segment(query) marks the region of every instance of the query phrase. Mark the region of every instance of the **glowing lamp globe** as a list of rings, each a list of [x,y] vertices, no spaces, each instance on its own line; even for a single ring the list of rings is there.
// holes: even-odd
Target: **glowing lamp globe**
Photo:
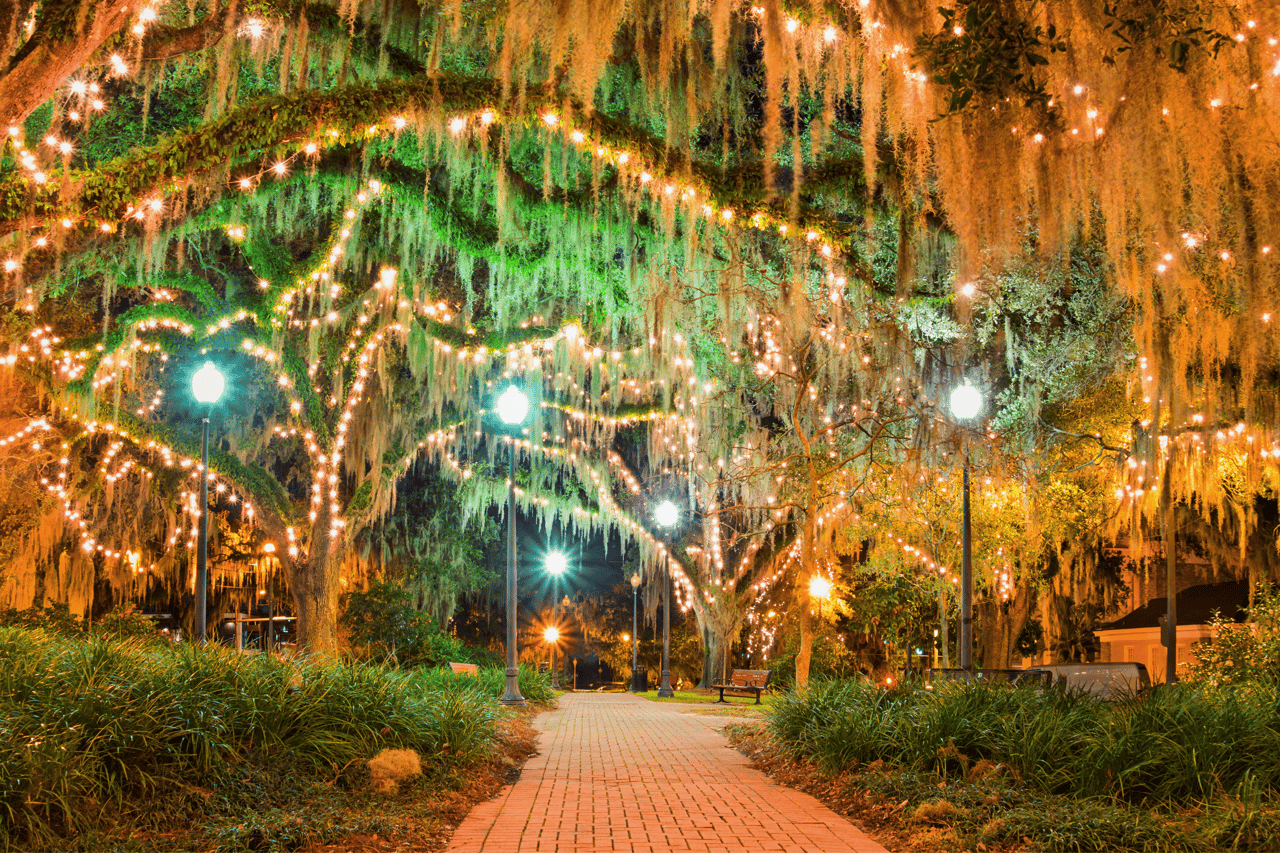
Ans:
[[[503,422],[509,425],[520,424],[526,417],[529,407],[529,401],[525,394],[520,391],[518,387],[512,385],[499,397],[496,407],[498,413]]]
[[[549,643],[554,643],[558,641],[560,635],[558,629],[554,627],[549,627],[544,630],[544,640]]]
[[[552,574],[558,576],[565,572],[567,568],[567,559],[564,554],[557,552],[552,552],[547,555],[545,562],[546,569]]]
[[[636,589],[641,583],[641,578],[638,573],[634,573],[630,580],[631,585]]]
[[[209,404],[217,403],[225,389],[225,379],[219,370],[210,362],[206,362],[202,368],[192,376],[192,388],[195,399],[200,403]]]
[[[810,596],[817,599],[829,599],[832,591],[832,585],[830,581],[820,576],[813,576],[810,581],[809,586]]]
[[[673,502],[667,500],[659,504],[655,511],[655,519],[658,525],[664,528],[672,527],[677,523],[679,516],[679,511]]]
[[[970,384],[966,383],[954,390],[951,396],[951,408],[954,415],[961,420],[967,420],[976,416],[982,405],[982,394]]]

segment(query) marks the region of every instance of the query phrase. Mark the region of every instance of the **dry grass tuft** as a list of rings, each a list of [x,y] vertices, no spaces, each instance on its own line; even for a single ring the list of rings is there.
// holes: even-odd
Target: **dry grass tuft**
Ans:
[[[961,811],[951,802],[944,799],[921,804],[913,813],[912,820],[918,823],[928,823],[941,824],[956,816]]]
[[[384,749],[367,762],[374,786],[379,793],[390,794],[396,793],[401,783],[408,781],[422,773],[421,760],[414,750],[400,749]]]

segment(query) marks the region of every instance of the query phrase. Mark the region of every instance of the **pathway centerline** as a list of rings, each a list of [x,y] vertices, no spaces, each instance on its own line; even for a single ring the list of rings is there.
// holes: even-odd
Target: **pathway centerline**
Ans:
[[[623,853],[658,853],[699,850],[803,851],[807,853],[887,853],[850,822],[807,794],[776,784],[729,745],[720,730],[726,719],[690,713],[691,706],[647,701],[628,694],[564,694],[557,709],[538,716],[533,725],[540,734],[539,753],[527,761],[518,780],[492,800],[476,806],[457,830],[447,850],[451,853],[538,853],[554,851],[619,851]]]

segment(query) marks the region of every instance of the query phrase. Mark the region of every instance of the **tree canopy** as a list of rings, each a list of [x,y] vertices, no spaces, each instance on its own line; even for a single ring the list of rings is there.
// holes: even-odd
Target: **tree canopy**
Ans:
[[[380,568],[389,547],[411,562],[447,552],[457,579],[470,559],[440,536],[395,523],[399,484],[416,465],[432,466],[458,490],[449,517],[477,525],[506,492],[505,448],[516,443],[521,511],[586,536],[606,531],[640,551],[649,578],[667,550],[646,509],[656,494],[678,498],[689,518],[672,543],[680,601],[722,643],[778,583],[799,596],[802,679],[808,667],[809,577],[838,574],[874,546],[907,547],[909,571],[935,579],[948,568],[950,540],[925,522],[937,503],[904,484],[946,479],[965,448],[991,489],[977,512],[1014,542],[983,564],[987,601],[1024,621],[1065,562],[1073,595],[1090,586],[1102,544],[1123,534],[1138,554],[1165,497],[1245,546],[1276,478],[1276,279],[1280,14],[1263,2],[891,2],[445,3],[19,0],[0,22],[0,232],[12,407],[4,414],[15,482],[5,503],[9,601],[26,604],[54,591],[84,608],[105,584],[115,594],[188,587],[197,520],[199,408],[188,395],[190,373],[212,360],[229,375],[230,398],[214,409],[210,472],[224,574],[249,571],[264,543],[276,544],[308,645],[333,648],[340,592]],[[533,400],[531,419],[511,432],[490,412],[495,396],[514,382]],[[956,422],[945,401],[963,379],[987,395],[980,427]],[[1008,656],[1017,633],[992,643]]]

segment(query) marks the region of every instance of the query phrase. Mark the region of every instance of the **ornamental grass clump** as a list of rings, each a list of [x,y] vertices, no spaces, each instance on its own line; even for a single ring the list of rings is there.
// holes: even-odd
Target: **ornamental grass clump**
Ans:
[[[1280,793],[1280,690],[1266,683],[1220,686],[1178,684],[1118,703],[1107,703],[1084,693],[954,682],[930,690],[884,689],[864,681],[817,682],[806,691],[786,695],[768,710],[768,730],[787,753],[811,760],[828,772],[875,761],[950,778],[963,778],[981,761],[1044,793],[1117,799],[1135,803],[1200,803],[1236,790],[1260,790],[1273,797]]]
[[[61,636],[41,632],[0,627],[0,825],[11,842],[41,848],[96,827],[122,813],[146,809],[167,794],[231,784],[231,768],[275,761],[282,755],[324,778],[385,749],[415,750],[426,772],[444,772],[488,756],[500,711],[488,695],[459,681],[419,685],[409,676],[389,668],[303,657],[286,662],[267,655],[245,655],[222,647]]]

